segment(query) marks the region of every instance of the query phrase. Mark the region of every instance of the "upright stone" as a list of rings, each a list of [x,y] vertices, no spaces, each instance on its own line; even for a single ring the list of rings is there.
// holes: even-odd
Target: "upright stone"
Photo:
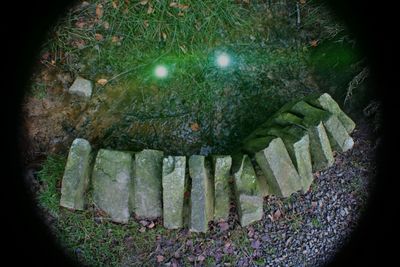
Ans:
[[[238,210],[239,219],[241,226],[245,226],[262,219],[263,211],[263,198],[255,172],[250,159],[247,155],[243,155],[239,163],[235,159],[234,168],[234,183],[236,203]]]
[[[185,177],[186,157],[184,156],[169,156],[163,159],[163,165],[162,186],[163,192],[163,223],[165,228],[171,229],[175,229],[183,227],[183,212],[184,204],[185,182],[186,181]]]
[[[209,167],[206,161],[204,156],[196,155],[192,155],[189,160],[189,171],[191,179],[192,188],[191,189],[191,215],[190,230],[196,232],[206,232],[208,229],[208,222],[213,219],[214,209],[214,185],[212,177],[211,178]]]
[[[307,126],[315,126],[321,121],[323,122],[331,145],[335,149],[342,152],[349,150],[354,145],[353,139],[349,135],[343,125],[335,115],[326,111],[313,107],[310,105],[303,101],[300,101],[292,107],[292,111],[296,112],[304,116],[304,124]]]
[[[308,132],[310,140],[310,150],[312,162],[313,172],[319,171],[327,168],[333,165],[334,161],[332,150],[329,141],[328,137],[322,122],[315,126],[311,126],[308,128]]]
[[[110,216],[112,221],[120,223],[127,223],[129,219],[129,184],[131,179],[132,157],[131,153],[104,149],[100,149],[97,155],[92,174],[93,194],[93,200],[96,206],[105,212]]]
[[[215,194],[214,201],[214,219],[217,220],[224,219],[222,220],[227,220],[229,216],[230,202],[230,192],[229,183],[230,173],[232,162],[231,156],[213,156],[214,178],[215,185],[214,190]]]
[[[154,219],[162,216],[162,174],[163,152],[156,150],[145,149],[145,150],[135,154],[134,181],[134,193],[135,199],[134,203],[136,216],[140,218]]]
[[[296,170],[291,160],[284,144],[281,138],[274,138],[269,144],[266,148],[256,153],[255,157],[258,164],[263,171],[267,179],[268,185],[270,185],[273,194],[280,196],[287,197],[293,193],[301,189],[301,179]]]
[[[281,138],[283,141],[291,159],[294,164],[301,179],[300,180],[303,194],[310,189],[309,188],[313,180],[312,167],[312,163],[310,151],[310,145],[309,136],[306,131],[298,127],[294,126],[289,126],[282,128],[271,128],[269,133],[276,136]]]
[[[337,103],[329,94],[325,93],[319,96],[313,96],[305,99],[307,102],[313,105],[321,108],[337,116],[340,121],[343,125],[347,132],[350,133],[354,130],[355,126],[355,124],[353,120],[348,116],[344,113]]]
[[[84,210],[85,206],[85,194],[89,181],[90,172],[91,154],[91,147],[88,141],[84,139],[77,138],[73,142],[70,149],[62,181],[60,205],[67,208],[77,210]]]

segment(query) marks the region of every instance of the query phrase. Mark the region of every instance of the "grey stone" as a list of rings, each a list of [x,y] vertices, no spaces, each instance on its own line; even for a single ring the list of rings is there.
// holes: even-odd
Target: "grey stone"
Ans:
[[[262,219],[263,211],[263,198],[254,168],[248,155],[243,155],[240,161],[235,160],[233,171],[234,169],[234,183],[236,203],[237,204],[239,219],[241,226],[245,226]]]
[[[62,181],[60,205],[67,208],[77,210],[84,210],[86,202],[85,199],[85,193],[87,189],[89,183],[89,179],[91,167],[91,147],[88,141],[84,139],[77,138],[73,142],[70,149]]]
[[[132,162],[132,156],[129,152],[114,151],[112,150],[100,149],[97,155],[92,174],[93,194],[93,200],[96,206],[105,212],[110,216],[112,221],[120,223],[127,223],[129,219],[129,186],[131,178]]]
[[[183,218],[184,198],[186,178],[185,179],[186,161],[186,156],[169,156],[163,159],[163,165],[162,186],[163,192],[163,223],[165,228],[172,229],[177,229],[183,227]]]
[[[300,177],[300,181],[302,188],[302,192],[305,193],[309,188],[313,180],[312,168],[312,164],[310,150],[310,144],[309,137],[306,131],[298,127],[294,126],[289,126],[280,128],[275,127],[270,129],[269,134],[274,135],[281,138],[283,141],[291,159],[295,166],[298,173]]]
[[[354,142],[342,124],[337,117],[333,114],[317,108],[313,107],[305,102],[304,101],[300,101],[292,107],[292,111],[296,112],[305,116],[303,124],[306,126],[315,126],[321,121],[323,122],[331,145],[335,149],[342,152],[349,150],[353,146]]]
[[[190,230],[194,232],[206,232],[208,229],[208,222],[213,219],[214,209],[214,183],[211,175],[210,174],[209,166],[206,161],[204,156],[196,155],[192,155],[189,159],[189,171],[191,179],[192,186],[191,191],[191,213]]]
[[[134,181],[133,189],[134,189],[134,209],[136,216],[140,218],[153,219],[162,216],[162,174],[163,152],[156,150],[146,149],[135,154]]]
[[[319,96],[312,96],[308,98],[304,99],[311,104],[321,108],[337,116],[340,121],[343,125],[347,132],[350,133],[354,130],[355,126],[354,122],[350,117],[345,114],[338,104],[329,94],[325,93]]]
[[[86,98],[90,98],[92,93],[92,82],[83,78],[78,76],[75,80],[71,86],[68,91],[69,93],[74,94],[85,97]]]
[[[224,219],[222,220],[227,220],[229,216],[230,202],[230,189],[229,185],[230,173],[232,162],[231,156],[213,156],[214,178],[214,190],[215,194],[214,201],[214,219],[217,220]]]
[[[279,196],[288,197],[293,193],[301,189],[301,179],[296,170],[292,162],[284,144],[281,138],[278,137],[272,140],[266,148],[256,153],[255,157],[258,164],[263,171],[268,180],[267,181],[271,188],[271,192]]]
[[[311,126],[308,128],[308,132],[310,140],[310,150],[313,168],[313,172],[319,171],[327,168],[333,165],[334,161],[333,155],[329,140],[326,132],[322,122],[315,126]]]

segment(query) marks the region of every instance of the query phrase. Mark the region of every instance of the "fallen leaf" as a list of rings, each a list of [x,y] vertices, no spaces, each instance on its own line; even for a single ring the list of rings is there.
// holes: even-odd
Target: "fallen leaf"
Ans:
[[[139,232],[143,233],[144,231],[145,233],[146,229],[145,227],[141,227],[139,230]]]
[[[167,36],[165,32],[160,33],[162,34],[162,37],[164,41],[167,39]]]
[[[184,13],[183,12],[179,12],[178,15],[179,16],[184,16]]]
[[[183,45],[179,45],[179,47],[184,54],[188,53],[187,52],[187,50],[185,46]]]
[[[113,0],[112,3],[113,8],[115,9],[118,7],[118,3],[117,0]]]
[[[157,255],[156,259],[157,257],[157,262],[159,263],[164,261],[165,257],[164,259],[164,256],[160,255]]]
[[[82,21],[79,21],[75,23],[75,26],[78,28],[82,29],[86,24],[86,23]]]
[[[103,39],[103,35],[98,33],[95,34],[95,39],[98,41],[102,41]]]
[[[205,256],[201,255],[200,254],[197,258],[197,259],[199,262],[203,262],[205,260]]]
[[[154,222],[151,222],[147,227],[150,229],[154,228],[155,225]]]
[[[104,13],[103,9],[103,5],[102,4],[98,4],[96,7],[96,18],[99,19],[103,16],[103,11]]]
[[[149,1],[147,0],[142,0],[141,2],[140,0],[140,4],[144,6],[145,4],[146,6]]]
[[[306,0],[299,0],[300,4],[305,4],[306,2]]]
[[[277,209],[273,214],[273,215],[274,220],[276,220],[280,218],[282,214],[280,210],[281,209]]]
[[[148,9],[147,10],[147,14],[151,14],[154,13],[154,7],[153,9],[152,5],[149,5]]]
[[[311,202],[311,204],[312,208],[316,208],[317,206],[317,202]]]
[[[99,85],[103,86],[109,81],[106,79],[99,79],[97,82]]]
[[[179,3],[173,2],[172,2],[168,5],[171,7],[176,7],[178,4]]]
[[[144,220],[140,220],[139,223],[144,226],[146,226],[150,223],[148,221]]]
[[[225,231],[229,229],[229,224],[226,222],[221,222],[220,221],[219,226],[221,230],[221,231]]]
[[[191,127],[192,131],[196,131],[194,132],[199,131],[200,127],[198,123],[194,122],[196,123],[192,123],[190,127]]]
[[[149,24],[148,20],[144,20],[143,23],[144,23],[144,27],[146,28],[150,25]]]
[[[117,36],[112,36],[112,43],[116,43],[120,41],[119,37]]]
[[[72,44],[78,48],[78,49],[82,49],[84,48],[86,43],[85,42],[84,40],[80,39],[76,40],[74,40]]]
[[[105,21],[103,24],[103,26],[107,31],[110,27],[110,26],[109,22]]]
[[[318,45],[318,40],[312,40],[311,39],[310,44],[312,47],[317,47]]]

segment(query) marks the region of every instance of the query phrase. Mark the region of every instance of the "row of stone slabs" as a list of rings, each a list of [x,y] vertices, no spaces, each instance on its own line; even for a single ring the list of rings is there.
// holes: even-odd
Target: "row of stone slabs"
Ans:
[[[75,210],[83,210],[86,205],[86,192],[91,178],[94,205],[108,214],[111,220],[118,223],[127,223],[133,211],[137,218],[154,219],[162,216],[164,227],[174,229],[189,226],[190,230],[196,232],[206,232],[210,220],[227,220],[229,215],[231,190],[229,179],[233,178],[233,193],[238,212],[240,224],[244,226],[261,219],[263,215],[263,196],[273,195],[287,197],[297,191],[307,192],[313,180],[312,172],[329,167],[334,163],[332,150],[345,151],[353,147],[353,140],[349,135],[356,125],[340,108],[336,102],[327,94],[319,96],[311,96],[297,102],[286,105],[245,139],[241,151],[248,154],[237,153],[233,156],[212,156],[210,160],[204,156],[198,155],[190,156],[187,164],[185,156],[165,156],[162,151],[147,149],[137,153],[100,149],[95,158],[88,140],[78,138],[74,140],[70,149],[62,183],[60,206]]]

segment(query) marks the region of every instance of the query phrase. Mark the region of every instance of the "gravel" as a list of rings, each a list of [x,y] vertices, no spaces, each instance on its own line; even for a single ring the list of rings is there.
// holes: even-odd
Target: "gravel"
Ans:
[[[157,249],[156,253],[164,254],[165,260],[162,264],[168,266],[181,266],[185,265],[208,266],[319,266],[327,263],[350,238],[352,232],[357,226],[359,218],[366,207],[366,201],[368,197],[369,187],[373,185],[373,178],[375,174],[375,151],[368,133],[368,128],[364,123],[354,131],[353,136],[355,144],[352,150],[335,155],[335,164],[330,168],[315,174],[315,179],[311,188],[306,194],[297,193],[286,199],[270,196],[264,200],[264,217],[261,221],[244,228],[240,227],[233,203],[229,222],[229,231],[226,223],[210,223],[210,231],[206,234],[199,234],[191,233],[186,230],[178,231],[173,240],[168,238],[158,238],[156,242]],[[139,264],[128,259],[124,262],[126,266]]]

